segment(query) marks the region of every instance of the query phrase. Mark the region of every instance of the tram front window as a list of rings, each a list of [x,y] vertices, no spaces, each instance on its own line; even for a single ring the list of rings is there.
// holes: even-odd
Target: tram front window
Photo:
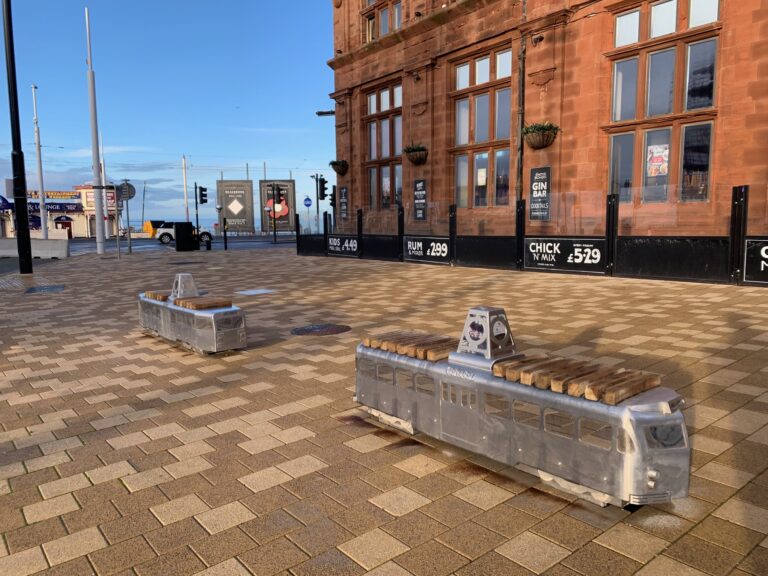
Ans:
[[[685,447],[685,437],[682,425],[678,424],[658,424],[646,426],[644,430],[646,442],[650,449],[665,449]]]

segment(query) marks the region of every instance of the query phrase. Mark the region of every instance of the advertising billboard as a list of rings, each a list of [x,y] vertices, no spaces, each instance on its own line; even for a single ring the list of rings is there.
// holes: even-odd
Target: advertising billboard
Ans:
[[[276,225],[277,232],[292,232],[295,228],[295,180],[259,180],[261,207],[261,231],[265,233],[271,233]],[[282,202],[274,203],[273,194],[276,189]],[[273,206],[277,208],[273,212]]]
[[[255,234],[254,219],[253,180],[217,180],[217,205],[222,207],[219,216],[219,229],[223,230],[223,219],[227,219],[227,230],[232,233],[249,234]]]

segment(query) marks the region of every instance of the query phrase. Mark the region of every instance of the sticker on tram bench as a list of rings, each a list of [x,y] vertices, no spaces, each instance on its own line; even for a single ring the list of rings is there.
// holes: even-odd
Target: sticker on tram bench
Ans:
[[[450,264],[449,237],[420,237],[404,236],[404,259],[411,261],[434,262],[432,263]]]
[[[744,281],[764,284],[768,284],[768,239],[747,239],[746,244],[744,271]]]
[[[336,235],[329,235],[328,240],[327,253],[331,255],[353,257],[357,257],[359,253],[358,241],[356,236]]]
[[[525,238],[525,257],[524,264],[527,269],[568,271],[605,274],[605,239],[576,238]]]

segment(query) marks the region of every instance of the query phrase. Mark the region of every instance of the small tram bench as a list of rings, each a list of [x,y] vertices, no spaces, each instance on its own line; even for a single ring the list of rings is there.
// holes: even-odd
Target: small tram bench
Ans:
[[[364,337],[356,352],[356,400],[382,422],[411,434],[420,433],[539,475],[545,481],[601,505],[612,503],[617,505],[662,503],[687,496],[691,453],[683,415],[684,399],[675,391],[661,386],[660,376],[640,371],[613,368],[570,358],[518,353],[503,309],[478,307],[469,311],[460,339],[409,331],[400,331]]]
[[[172,290],[150,290],[139,294],[138,299],[140,326],[144,331],[172,342],[178,343],[199,353],[214,353],[245,348],[246,344],[245,321],[245,314],[243,310],[233,305],[230,300],[218,297],[200,295],[191,274],[177,274]]]

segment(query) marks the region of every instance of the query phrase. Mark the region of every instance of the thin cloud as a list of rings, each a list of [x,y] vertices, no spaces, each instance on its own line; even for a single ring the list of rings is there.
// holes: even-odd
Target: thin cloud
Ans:
[[[149,147],[135,146],[108,146],[103,147],[103,153],[106,155],[111,154],[134,153],[140,153],[157,152],[157,149]],[[50,153],[51,156],[58,156],[68,158],[87,158],[92,156],[92,148],[81,148],[58,153]]]

